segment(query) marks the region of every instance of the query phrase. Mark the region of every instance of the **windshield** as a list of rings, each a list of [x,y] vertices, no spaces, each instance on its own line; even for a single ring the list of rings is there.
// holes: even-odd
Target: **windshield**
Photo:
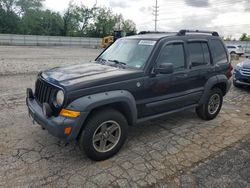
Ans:
[[[156,42],[157,41],[151,40],[143,40],[125,39],[121,39],[119,40],[118,40],[103,53],[97,60],[100,61],[104,62],[102,61],[112,62],[116,64],[122,64],[122,65],[131,67],[136,68],[142,68],[146,62]]]

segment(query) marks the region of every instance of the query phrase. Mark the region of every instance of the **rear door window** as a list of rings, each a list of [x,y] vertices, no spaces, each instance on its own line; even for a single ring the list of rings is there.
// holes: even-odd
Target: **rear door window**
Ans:
[[[192,66],[192,67],[206,65],[210,63],[210,55],[208,45],[206,42],[191,42],[187,44],[189,45],[188,46],[190,57],[190,62]]]
[[[216,39],[212,39],[211,42],[211,49],[213,60],[215,64],[220,63],[225,63],[229,60],[227,58],[227,54],[226,52],[223,44],[220,40]]]

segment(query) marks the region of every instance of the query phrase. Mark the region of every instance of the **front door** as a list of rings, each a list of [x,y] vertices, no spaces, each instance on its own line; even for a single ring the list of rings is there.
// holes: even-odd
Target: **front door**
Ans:
[[[140,101],[138,105],[139,109],[139,117],[149,116],[181,108],[181,107],[189,105],[193,101],[189,101],[190,96],[187,92],[189,87],[190,81],[188,77],[188,71],[186,61],[186,55],[184,45],[184,41],[176,41],[172,42],[168,42],[163,46],[155,63],[155,66],[158,66],[163,63],[172,63],[174,68],[174,72],[170,74],[159,74],[149,77],[145,85],[145,93],[144,100]]]

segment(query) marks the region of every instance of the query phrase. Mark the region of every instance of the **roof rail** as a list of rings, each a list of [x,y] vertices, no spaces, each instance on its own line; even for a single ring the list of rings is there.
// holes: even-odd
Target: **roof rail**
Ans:
[[[201,33],[208,34],[212,34],[212,36],[219,36],[218,32],[214,31],[210,31],[196,30],[181,30],[176,34],[180,36],[186,35],[186,33]]]
[[[171,32],[167,32],[155,31],[141,31],[137,34],[139,35],[146,34],[158,34],[169,33]]]

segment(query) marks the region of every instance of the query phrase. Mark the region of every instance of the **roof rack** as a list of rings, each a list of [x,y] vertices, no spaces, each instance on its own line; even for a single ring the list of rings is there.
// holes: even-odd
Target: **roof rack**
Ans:
[[[146,34],[160,34],[169,33],[171,32],[167,32],[155,31],[141,31],[137,34],[139,35]]]
[[[212,34],[212,36],[219,36],[218,32],[214,31],[209,31],[195,30],[181,30],[176,34],[180,36],[186,35],[186,33],[201,33],[208,34]]]

